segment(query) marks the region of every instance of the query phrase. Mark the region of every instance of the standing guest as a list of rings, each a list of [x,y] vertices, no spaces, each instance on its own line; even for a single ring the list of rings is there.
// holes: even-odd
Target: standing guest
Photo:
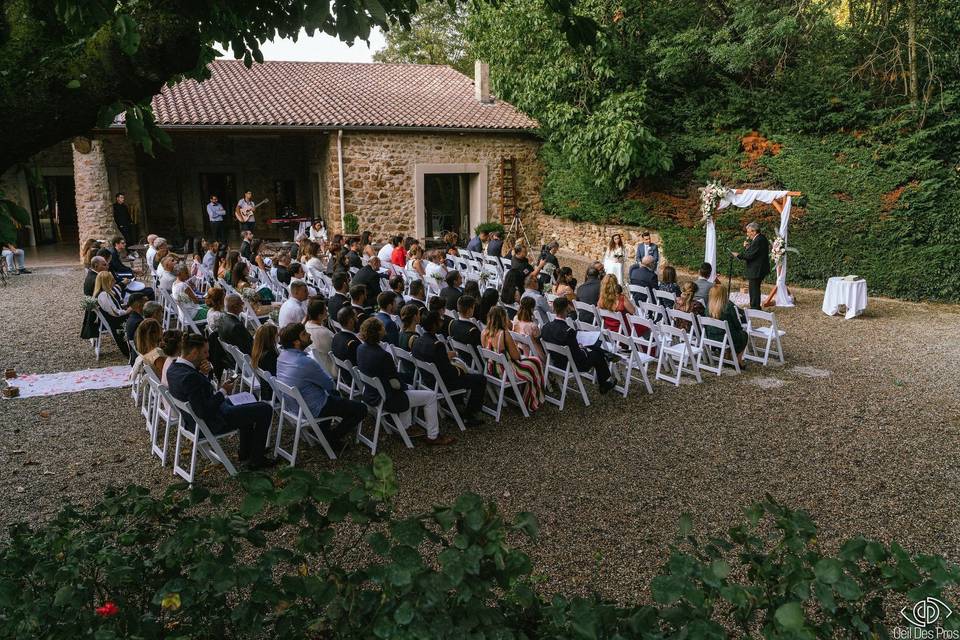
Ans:
[[[303,282],[295,282],[290,285],[290,294],[287,300],[281,305],[278,320],[278,324],[281,329],[291,324],[301,323],[305,322],[307,313],[307,300],[308,296],[307,285]]]
[[[413,344],[412,355],[420,361],[434,364],[440,377],[449,392],[465,389],[469,396],[465,409],[464,424],[470,427],[475,427],[481,424],[480,416],[486,382],[485,375],[469,373],[453,365],[452,359],[456,357],[456,353],[448,350],[436,337],[443,317],[437,312],[429,312],[423,322],[424,332]],[[432,374],[424,373],[421,382],[426,388],[432,389],[436,386]]]
[[[334,294],[328,299],[328,313],[330,318],[336,320],[341,308],[350,306],[349,289],[349,276],[345,273],[338,273],[333,276],[332,281],[334,289]]]
[[[277,349],[278,330],[277,326],[271,323],[267,323],[260,326],[254,334],[250,358],[253,367],[269,373],[273,376],[277,375],[278,354]],[[274,397],[269,384],[263,383],[260,386],[260,398],[265,401],[269,401]]]
[[[524,291],[520,299],[521,304],[524,299],[532,299],[535,307],[535,317],[539,317],[541,323],[547,322],[550,309],[546,299],[539,289],[540,283],[538,278],[535,274],[531,274],[526,279]]]
[[[748,340],[747,333],[743,330],[736,307],[729,299],[729,291],[725,285],[720,283],[711,289],[709,296],[709,315],[714,319],[727,322],[734,350],[741,368],[745,367],[744,353]],[[708,325],[705,330],[705,337],[710,340],[719,341],[723,339],[723,330]]]
[[[406,241],[402,240],[402,236],[395,236],[393,240],[395,245],[390,257],[390,263],[396,268],[402,270],[405,266],[408,246],[407,242],[411,239],[409,237]]]
[[[218,287],[212,287],[207,290],[204,302],[208,309],[206,318],[207,322],[207,330],[211,333],[219,333],[225,309],[224,305],[226,296],[224,288]]]
[[[186,264],[182,263],[176,268],[176,280],[172,286],[171,293],[173,300],[179,305],[181,312],[186,318],[196,321],[200,321],[206,319],[207,308],[200,300],[190,285],[190,271]]]
[[[675,296],[680,295],[681,290],[676,281],[676,271],[674,267],[668,265],[663,268],[663,275],[658,285],[658,290],[673,294]],[[664,298],[664,305],[672,309],[672,302]]]
[[[328,238],[327,230],[324,222],[321,218],[313,222],[309,232],[309,241],[317,243],[322,242],[326,242]]]
[[[504,307],[496,306],[490,310],[485,328],[481,337],[483,348],[503,355],[520,383],[525,406],[530,412],[535,411],[543,405],[545,396],[544,392],[545,374],[543,362],[535,355],[525,356],[518,348],[510,334],[510,325]],[[492,360],[487,361],[487,373],[499,378],[505,375],[500,365]]]
[[[654,302],[652,291],[658,288],[659,283],[657,275],[653,268],[653,258],[648,255],[643,258],[639,264],[634,264],[630,271],[629,280],[629,284],[643,286],[644,290],[651,292],[643,296],[651,302]]]
[[[377,305],[380,310],[374,315],[383,323],[385,330],[385,337],[388,344],[399,346],[400,328],[392,318],[396,313],[396,295],[391,291],[389,292],[381,292],[377,298]]]
[[[217,265],[220,249],[220,245],[218,241],[213,241],[207,244],[207,250],[204,255],[202,260],[202,264],[206,273],[208,273],[215,277],[217,270]]]
[[[225,213],[225,209],[219,200],[217,195],[211,193],[206,209],[211,228],[211,235],[218,243],[224,243],[226,240],[224,224]]]
[[[554,295],[567,297],[572,302],[576,297],[575,291],[576,281],[573,277],[571,267],[563,267],[558,270],[553,290]]]
[[[698,315],[703,315],[705,309],[704,305],[698,297],[698,286],[693,282],[685,282],[681,288],[681,292],[674,304],[673,309],[687,313]],[[691,329],[691,322],[681,319],[675,319],[673,323],[675,327],[688,331]]]
[[[697,288],[696,297],[702,304],[705,308],[709,296],[709,292],[715,283],[712,277],[713,273],[713,266],[708,262],[703,262],[699,269],[699,276],[695,283]]]
[[[242,239],[239,251],[241,257],[249,261],[252,261],[254,256],[252,248],[254,237],[253,230],[243,230],[241,233],[241,239]]]
[[[351,289],[357,286],[361,286],[365,287],[367,292],[366,297],[367,302],[372,305],[381,291],[382,291],[381,280],[388,279],[388,275],[384,273],[380,272],[380,259],[375,256],[370,258],[367,264],[361,267],[351,281]]]
[[[220,340],[236,347],[243,353],[249,355],[252,348],[252,338],[240,314],[244,308],[243,300],[237,294],[226,295],[225,304],[225,312],[220,321],[220,330],[218,334]]]
[[[207,339],[202,335],[184,334],[180,356],[167,372],[170,394],[179,401],[188,403],[195,414],[204,421],[214,435],[239,429],[239,461],[250,470],[260,470],[274,466],[277,461],[264,456],[264,447],[269,427],[273,417],[273,409],[268,403],[258,402],[234,405],[225,398],[233,392],[233,381],[222,383],[220,390],[215,393],[212,388],[208,376],[213,367],[209,361],[209,350]],[[184,416],[188,426],[193,424],[192,417]]]
[[[386,397],[382,398],[374,388],[364,385],[362,397],[367,406],[377,406],[383,401],[384,411],[399,414],[400,421],[405,427],[412,424],[412,408],[422,407],[426,426],[427,445],[449,445],[455,443],[456,439],[450,436],[440,434],[437,402],[437,398],[432,390],[410,390],[401,379],[392,358],[381,346],[385,331],[381,322],[376,318],[369,318],[361,325],[360,332],[361,344],[358,349],[358,367],[362,373],[380,381]],[[415,437],[423,431],[418,425],[407,429],[407,434]]]
[[[744,275],[748,282],[751,309],[761,310],[761,284],[763,280],[770,272],[770,244],[766,237],[761,233],[759,224],[751,221],[745,228],[747,239],[743,243],[744,251],[731,253],[735,257],[745,261]]]
[[[373,307],[367,305],[367,289],[362,285],[355,285],[350,287],[350,303],[358,318],[357,323],[361,324],[373,313]]]
[[[125,334],[128,340],[133,340],[139,325],[144,321],[143,310],[148,298],[143,293],[132,293],[127,300],[127,305],[130,311],[125,324]]]
[[[543,326],[541,332],[541,341],[568,347],[573,357],[574,363],[579,371],[584,372],[594,369],[600,393],[605,394],[615,387],[615,382],[610,379],[609,365],[599,343],[593,345],[586,349],[580,346],[577,337],[577,331],[569,326],[565,320],[571,309],[571,303],[565,297],[558,297],[553,301],[554,311],[557,317]],[[551,359],[552,365],[563,368],[567,365],[565,357],[552,354]]]
[[[245,231],[252,233],[255,227],[255,213],[256,205],[253,199],[253,192],[248,190],[244,192],[243,198],[238,201],[234,212],[235,218],[240,224],[241,233]]]
[[[0,244],[0,256],[6,260],[7,270],[11,275],[19,275],[33,273],[25,268],[25,253],[13,243],[9,242],[4,242]]]
[[[539,340],[540,336],[540,328],[535,318],[536,308],[534,299],[531,297],[525,297],[521,299],[518,312],[512,323],[512,332],[529,336],[537,352],[533,353],[529,352],[528,347],[524,344],[518,345],[526,356],[534,355],[539,357],[545,363],[545,354]]]
[[[425,295],[425,288],[423,282],[418,280],[410,282],[408,303],[412,304],[422,310],[426,308]]]
[[[327,326],[328,317],[326,301],[320,298],[311,298],[307,308],[307,320],[305,328],[311,338],[312,352],[313,357],[321,364],[326,372],[333,377],[337,374],[334,364],[329,355],[331,350],[334,334]]]
[[[445,309],[452,311],[457,309],[457,301],[463,293],[463,280],[461,274],[456,270],[452,270],[448,272],[445,281],[447,286],[440,290],[439,294],[445,301]]]
[[[490,235],[490,239],[487,245],[487,255],[498,257],[500,258],[503,247],[503,241],[501,232],[497,231],[493,231]]]
[[[611,237],[604,255],[603,263],[605,272],[614,275],[619,285],[625,284],[626,280],[625,267],[625,249],[620,234],[613,234]]]
[[[649,256],[653,258],[652,270],[656,273],[660,259],[658,245],[651,241],[651,235],[649,231],[644,230],[641,235],[641,242],[637,245],[635,257],[635,263],[641,263],[644,257]]]
[[[332,378],[317,361],[310,357],[305,351],[311,346],[310,336],[302,324],[292,324],[282,330],[279,337],[281,352],[279,357],[277,378],[286,385],[296,388],[299,392],[310,411],[317,418],[339,418],[337,425],[327,420],[319,425],[324,435],[333,450],[340,450],[351,441],[350,435],[355,433],[367,414],[367,410],[363,403],[347,399],[341,397]]]
[[[124,323],[131,310],[122,308],[120,299],[114,291],[115,279],[111,272],[104,271],[97,274],[93,293],[103,316],[107,321],[112,334],[120,350],[126,358],[130,356],[129,348],[123,335]]]
[[[485,230],[481,230],[467,243],[467,250],[478,253],[483,253],[483,246],[489,241],[489,233]]]
[[[132,238],[132,219],[127,205],[125,202],[125,194],[119,191],[115,196],[115,200],[112,206],[113,219],[118,229],[126,241]]]
[[[542,246],[541,259],[545,262],[540,277],[541,288],[548,286],[551,281],[551,277],[556,278],[560,268],[559,262],[556,256],[559,249],[559,242],[553,241]]]
[[[600,309],[619,314],[621,320],[605,317],[603,319],[603,325],[606,330],[613,332],[621,332],[621,328],[626,322],[626,315],[636,313],[636,308],[629,298],[622,293],[623,289],[617,282],[614,276],[607,274],[601,282],[601,291],[597,306]]]
[[[130,375],[130,380],[134,379],[141,369],[149,367],[157,377],[161,378],[165,354],[162,346],[162,333],[161,324],[151,318],[141,323],[132,338],[138,355],[133,365]]]
[[[511,260],[511,265],[504,276],[501,299],[505,304],[515,304],[519,299],[524,289],[527,279],[531,276],[537,277],[546,261],[541,259],[536,267],[532,266],[527,258],[527,249],[525,245],[517,245],[514,250],[514,254]]]

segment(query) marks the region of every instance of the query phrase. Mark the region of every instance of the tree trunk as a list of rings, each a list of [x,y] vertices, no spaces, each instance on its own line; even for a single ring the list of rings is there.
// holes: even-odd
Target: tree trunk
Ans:
[[[123,53],[109,22],[84,40],[63,32],[64,28],[51,14],[50,3],[36,0],[11,0],[0,5],[0,109],[0,174],[53,144],[88,132],[95,126],[100,108],[118,101],[142,101],[158,93],[169,77],[195,69],[202,50],[197,17],[192,16],[188,0],[147,0],[136,3],[133,15],[139,26],[142,43],[133,57]]]
[[[917,64],[917,50],[916,31],[917,9],[917,0],[908,0],[908,18],[907,22],[908,56],[909,92],[910,103],[915,107],[919,101],[919,86]]]

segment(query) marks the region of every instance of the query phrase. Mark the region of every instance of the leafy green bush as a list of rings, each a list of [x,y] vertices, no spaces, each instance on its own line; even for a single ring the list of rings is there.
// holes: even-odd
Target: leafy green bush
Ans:
[[[238,477],[246,493],[239,509],[226,507],[223,497],[199,488],[174,487],[157,499],[142,487],[110,492],[91,508],[69,507],[42,526],[14,525],[0,548],[0,638],[336,638],[539,638],[548,639],[633,638],[886,638],[900,606],[931,595],[946,601],[942,591],[959,583],[960,571],[936,556],[912,556],[898,546],[855,538],[831,556],[818,546],[816,527],[806,513],[788,509],[769,498],[750,507],[744,522],[717,536],[693,536],[691,517],[681,516],[680,533],[662,570],[650,585],[653,604],[622,605],[594,596],[570,598],[536,593],[529,557],[508,543],[519,536],[534,540],[538,527],[532,514],[519,513],[509,525],[491,504],[470,493],[428,512],[400,518],[389,503],[397,489],[391,461],[381,454],[370,467],[315,474],[288,467],[272,478],[254,473]],[[960,615],[944,620],[945,628],[960,629]]]
[[[357,217],[353,214],[348,213],[344,215],[343,219],[344,225],[344,234],[354,234],[358,233],[359,229],[359,222]]]
[[[505,228],[503,224],[493,221],[489,221],[478,224],[475,228],[475,233],[478,234],[485,232],[489,233],[498,232],[502,234],[505,232]]]

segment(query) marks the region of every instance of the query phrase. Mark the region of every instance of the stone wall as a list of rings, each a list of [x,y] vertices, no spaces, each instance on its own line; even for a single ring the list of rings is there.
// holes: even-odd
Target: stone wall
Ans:
[[[107,241],[119,233],[112,215],[112,201],[106,159],[103,148],[103,141],[94,139],[76,138],[73,144],[73,160],[80,244],[91,238]]]
[[[514,156],[516,160],[516,185],[518,205],[523,212],[524,221],[531,238],[536,234],[536,219],[542,208],[540,197],[543,168],[537,156],[539,142],[530,136],[511,134],[484,134],[380,132],[344,132],[342,141],[344,172],[344,207],[346,213],[355,215],[359,221],[359,230],[370,230],[377,240],[394,234],[415,235],[416,224],[415,203],[415,178],[417,164],[478,164],[487,167],[486,209],[481,219],[499,221],[501,194],[500,161],[503,156]],[[332,230],[340,231],[339,171],[336,134],[330,134],[324,176],[327,218]]]

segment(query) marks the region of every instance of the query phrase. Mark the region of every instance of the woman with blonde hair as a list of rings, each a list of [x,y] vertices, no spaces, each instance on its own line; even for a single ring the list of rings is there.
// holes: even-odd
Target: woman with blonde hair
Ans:
[[[623,244],[621,235],[617,233],[611,236],[609,243],[604,255],[603,261],[604,271],[608,274],[614,275],[618,284],[623,285],[627,279],[625,273],[625,249]]]
[[[128,358],[130,354],[129,347],[123,334],[124,330],[124,321],[131,311],[122,307],[121,300],[115,289],[116,280],[110,271],[103,271],[98,273],[95,282],[93,294],[97,304],[107,322],[120,351]]]
[[[674,304],[673,309],[680,311],[697,315],[704,315],[704,307],[700,300],[695,298],[697,291],[697,286],[694,282],[688,281],[681,286],[681,292]],[[674,322],[674,326],[689,332],[691,327],[688,321],[677,318]]]
[[[726,321],[733,344],[741,368],[745,366],[743,355],[749,338],[742,327],[736,307],[729,299],[729,293],[727,287],[721,283],[717,283],[710,289],[708,301],[708,311],[710,317],[721,321]],[[723,333],[721,329],[708,326],[705,330],[705,338],[718,341],[723,339]]]
[[[538,356],[524,356],[510,335],[508,318],[504,307],[496,306],[489,310],[486,326],[481,336],[481,343],[484,348],[497,353],[503,354],[519,382],[527,382],[521,387],[524,403],[529,411],[536,411],[544,402],[544,384],[545,376],[543,363]],[[503,376],[504,372],[498,363],[488,361],[488,372],[497,377]]]
[[[407,262],[405,266],[405,273],[409,279],[416,280],[422,280],[425,276],[425,268],[423,261],[424,249],[418,244],[410,246],[407,256]]]
[[[607,317],[603,318],[604,327],[608,330],[614,332],[620,332],[622,323],[626,321],[626,315],[636,313],[636,309],[629,297],[624,295],[621,286],[613,274],[606,274],[602,280],[597,307],[602,310],[619,313],[622,319],[621,321]]]
[[[144,367],[150,367],[159,380],[162,373],[162,364],[165,354],[161,346],[162,328],[159,322],[152,318],[147,318],[141,322],[136,331],[133,340],[138,356],[131,370],[130,379],[133,380]]]

